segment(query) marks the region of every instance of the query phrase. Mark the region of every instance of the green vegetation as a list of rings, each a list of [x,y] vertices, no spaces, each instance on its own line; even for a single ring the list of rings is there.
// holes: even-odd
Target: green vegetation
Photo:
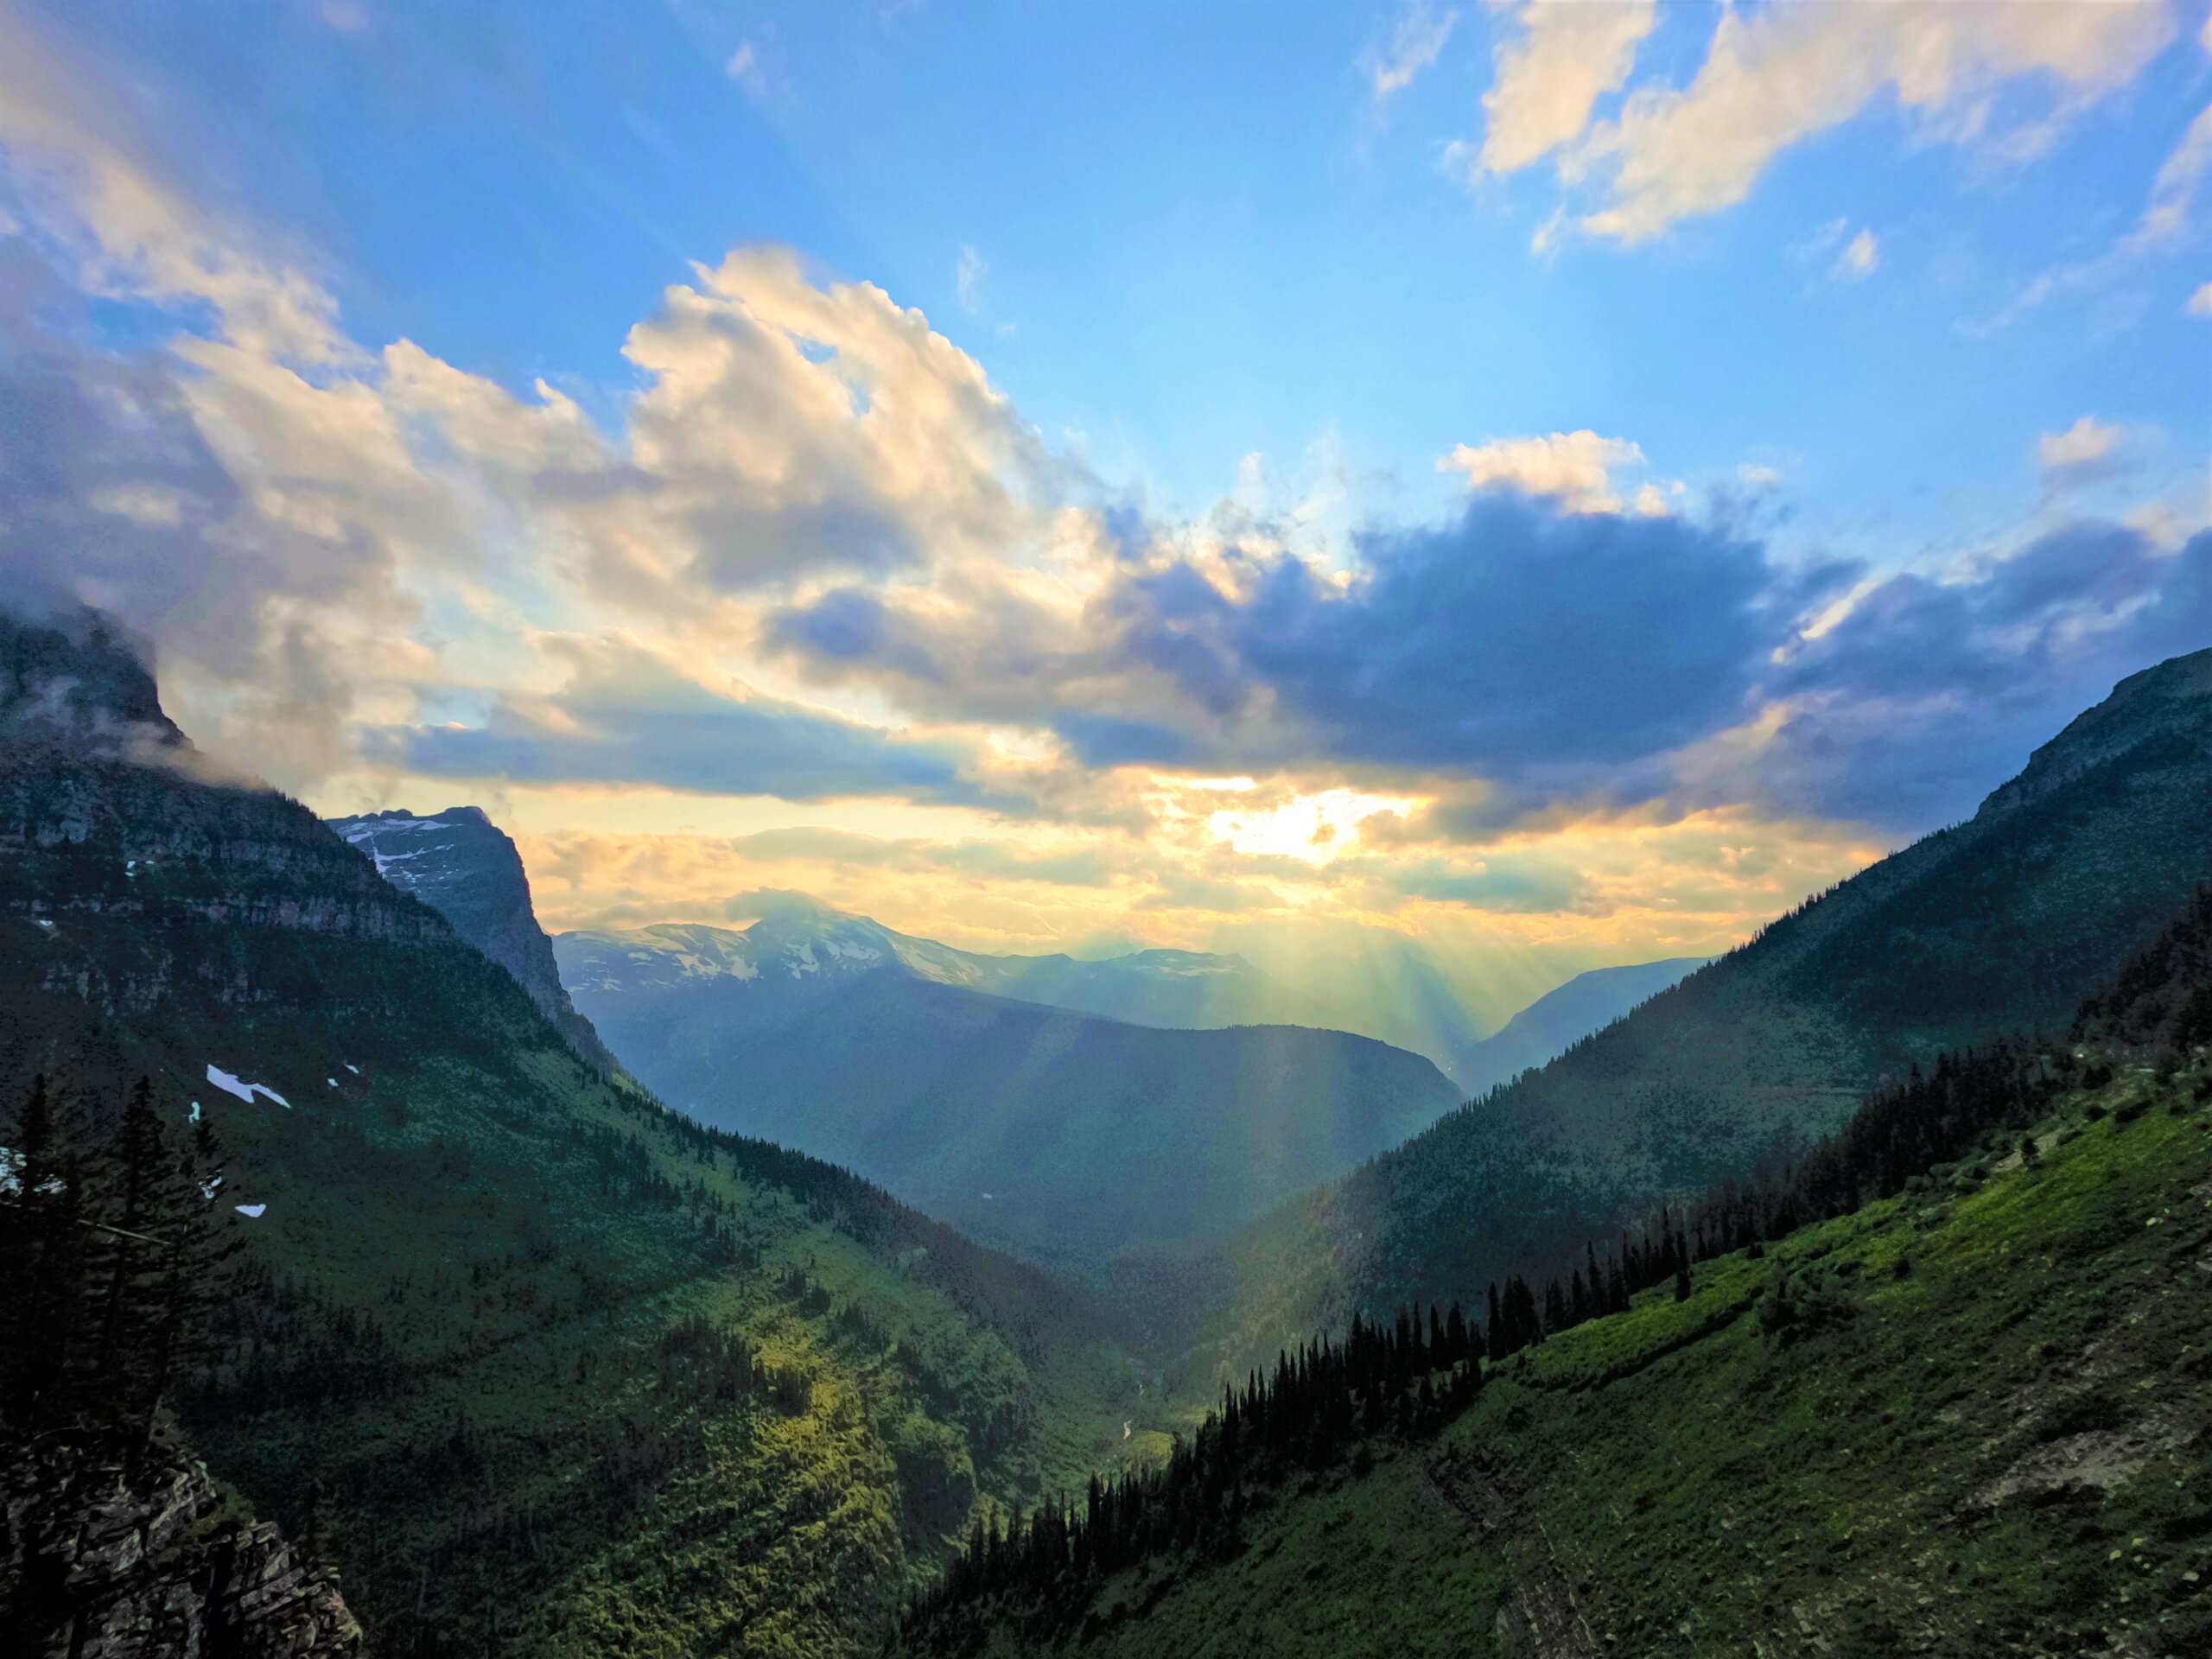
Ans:
[[[1925,838],[1802,907],[1554,1062],[1460,1110],[1332,1187],[1287,1203],[1149,1298],[1192,1313],[1181,1332],[1200,1392],[1315,1328],[1341,1328],[1353,1310],[1448,1299],[1511,1268],[1574,1244],[1617,1214],[1790,1158],[1844,1119],[1870,1088],[1939,1052],[2014,1032],[2056,1031],[2202,881],[2212,823],[2212,651],[2177,658],[2130,679],[2044,747],[1967,823]]]
[[[1696,1267],[1686,1301],[1661,1287],[1622,1313],[1566,1331],[1495,1369],[1471,1407],[1434,1439],[1389,1435],[1248,1504],[1230,1560],[1161,1557],[1098,1582],[1078,1615],[1047,1637],[1001,1619],[976,1650],[1142,1655],[1596,1653],[2076,1653],[2195,1654],[2212,1635],[2212,1111],[2202,1061],[2163,1082],[2147,1067],[2066,1095],[2024,1162],[2013,1135],[1861,1211]]]
[[[821,1162],[699,1127],[582,1063],[514,982],[295,804],[267,790],[213,780],[172,728],[156,747],[60,715],[23,664],[113,692],[90,713],[157,719],[152,695],[111,657],[21,635],[1,642],[0,788],[0,1137],[16,1145],[34,1074],[51,1079],[52,1167],[77,1159],[99,1214],[116,1213],[114,1148],[136,1078],[174,1141],[197,1111],[223,1143],[228,1176],[215,1201],[245,1245],[243,1283],[189,1384],[162,1379],[194,1446],[259,1514],[343,1569],[346,1596],[379,1655],[839,1653],[868,1647],[985,1505],[1032,1503],[1109,1459],[1136,1393],[1131,1365],[1081,1300]],[[164,1260],[131,1266],[133,1322],[156,1328]],[[242,1100],[209,1070],[264,1088]],[[11,1404],[8,1437],[29,1430]]]
[[[1559,1652],[1988,1655],[2089,1650],[2188,1656],[2212,1637],[2212,1057],[2094,1051],[2029,1133],[1999,1125],[1891,1198],[1692,1268],[1687,1297],[1659,1284],[1626,1311],[1563,1330],[1505,1360],[1449,1427],[1370,1435],[1323,1465],[1239,1496],[1232,1529],[1041,1596],[1001,1596],[992,1621],[920,1627],[928,1651],[1167,1655]],[[2202,899],[2182,926],[2181,971],[2086,1011],[2094,1040],[2130,1034],[2198,1003],[2212,904]]]

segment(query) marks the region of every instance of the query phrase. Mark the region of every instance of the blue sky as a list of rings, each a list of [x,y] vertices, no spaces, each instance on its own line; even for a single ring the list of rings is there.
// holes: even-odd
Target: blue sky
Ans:
[[[524,388],[539,374],[586,390],[622,377],[620,340],[664,285],[739,243],[779,242],[925,310],[1048,433],[1078,432],[1108,480],[1187,513],[1228,487],[1249,453],[1294,474],[1318,442],[1414,507],[1442,499],[1433,459],[1459,442],[1534,430],[1622,431],[1672,474],[1723,479],[1750,457],[1786,465],[1814,534],[1970,535],[2034,493],[2033,438],[2093,410],[2204,436],[2206,340],[2181,314],[2205,266],[2175,251],[2077,301],[1986,327],[2041,270],[2118,238],[2212,87],[2212,57],[2177,42],[2030,166],[1924,137],[1891,99],[1777,156],[1747,201],[1639,250],[1584,245],[1535,259],[1528,243],[1560,195],[1541,168],[1465,188],[1440,157],[1481,131],[1481,97],[1513,14],[1464,8],[1433,64],[1381,104],[1370,78],[1402,7],[707,6],[359,7],[359,29],[331,28],[315,10],[232,9],[72,8],[72,32],[137,75],[154,78],[203,175],[251,217],[305,238],[365,338],[399,337]],[[1711,18],[1694,7],[1664,16],[1644,52],[1660,74],[1694,73]],[[1834,281],[1820,232],[1838,219],[1878,237],[1880,267],[1863,281]],[[2026,85],[2007,90],[2026,116],[2049,102]]]
[[[556,920],[701,915],[753,887],[805,884],[912,928],[1029,945],[1108,938],[1208,944],[1303,919],[1560,966],[1713,948],[1899,838],[1967,810],[2051,728],[2152,654],[2212,641],[2199,583],[2212,438],[2212,28],[2200,3],[2007,6],[708,4],[435,6],[336,0],[283,6],[4,6],[0,246],[29,302],[7,342],[22,453],[67,409],[79,438],[7,549],[27,583],[118,608],[158,643],[195,730],[336,810],[445,789],[503,808],[546,866]],[[947,849],[942,889],[830,855],[858,834]],[[981,911],[960,899],[987,842],[1014,868],[1105,872],[1090,885],[998,884]],[[823,859],[770,870],[749,849],[810,826]],[[169,441],[105,418],[121,386],[175,423]],[[1897,640],[1944,638],[1931,670],[1903,674]]]

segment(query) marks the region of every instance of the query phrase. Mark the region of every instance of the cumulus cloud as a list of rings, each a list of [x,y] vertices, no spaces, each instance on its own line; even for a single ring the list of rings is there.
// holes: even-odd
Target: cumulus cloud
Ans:
[[[1583,103],[1570,131],[1564,102],[1557,122],[1541,130],[1548,149],[1559,149],[1565,181],[1598,180],[1611,200],[1580,221],[1586,232],[1630,245],[1649,240],[1684,219],[1716,213],[1744,200],[1772,160],[1786,149],[1851,120],[1884,99],[1892,99],[1931,137],[1951,140],[1989,138],[1994,96],[2009,83],[2031,77],[2053,87],[2053,121],[2129,82],[2173,37],[2173,18],[2164,4],[2053,5],[1900,4],[1775,5],[1722,10],[1700,70],[1686,86],[1646,86],[1630,90],[1617,117],[1587,126],[1591,105]]]
[[[1625,84],[1640,47],[1657,21],[1656,0],[1527,0],[1527,3],[1493,0],[1494,9],[1512,13],[1519,32],[1503,36],[1496,48],[1494,83],[1483,99],[1487,123],[1476,164],[1491,173],[1508,173],[1527,167],[1581,136],[1599,99]]]
[[[2063,432],[2042,434],[2037,443],[2037,460],[2046,482],[2060,486],[2083,482],[2112,474],[2120,464],[2124,429],[2085,415]]]
[[[1632,440],[1604,437],[1587,429],[1573,432],[1492,442],[1478,447],[1461,443],[1438,462],[1438,469],[1464,472],[1471,489],[1508,488],[1557,501],[1566,512],[1580,513],[1618,513],[1622,501],[1612,487],[1611,476],[1614,469],[1643,464],[1643,451]]]
[[[1387,44],[1366,54],[1372,97],[1379,105],[1403,91],[1436,61],[1457,23],[1457,12],[1446,10],[1440,16],[1433,15],[1418,0],[1400,16]]]

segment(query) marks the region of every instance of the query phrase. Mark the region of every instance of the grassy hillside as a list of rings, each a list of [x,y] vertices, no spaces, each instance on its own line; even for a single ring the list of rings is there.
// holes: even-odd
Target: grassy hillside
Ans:
[[[2031,1164],[2010,1135],[1853,1215],[1697,1266],[1688,1300],[1650,1291],[1630,1311],[1567,1330],[1496,1369],[1471,1408],[1433,1438],[1386,1435],[1247,1504],[1237,1545],[1211,1559],[1173,1553],[1096,1583],[1081,1603],[1025,1628],[1010,1609],[965,1651],[1147,1656],[1665,1655],[2196,1654],[2212,1642],[2212,1071],[2202,1055],[2168,1078],[2133,1065],[2100,1088],[2070,1090],[2037,1132]]]
[[[1173,1300],[1218,1316],[1188,1334],[1226,1344],[1233,1363],[1313,1328],[1342,1325],[1354,1309],[1443,1297],[1555,1250],[1620,1213],[1750,1169],[1759,1159],[1825,1134],[1873,1084],[1937,1051],[2005,1031],[2057,1027],[2212,870],[2212,651],[2135,675],[2043,749],[1967,823],[1926,838],[1803,907],[1538,1071],[1452,1114],[1422,1135],[1344,1180],[1264,1217],[1182,1285]]]
[[[869,1646],[906,1586],[931,1572],[976,1503],[1063,1487],[1114,1452],[1136,1382],[1087,1309],[1027,1269],[978,1249],[843,1172],[766,1145],[708,1132],[584,1066],[514,982],[296,804],[260,787],[218,779],[159,717],[149,683],[107,643],[28,630],[0,641],[0,1123],[14,1114],[35,1071],[55,1078],[91,1150],[141,1074],[175,1134],[199,1111],[229,1149],[226,1186],[249,1265],[213,1369],[182,1399],[185,1422],[215,1475],[344,1569],[346,1595],[380,1654],[841,1654]]]
[[[1338,1173],[1426,1127],[1458,1102],[1456,1090],[1429,1061],[1361,1036],[1292,1027],[1165,1030],[1046,1007],[913,976],[887,957],[831,956],[838,939],[801,936],[804,953],[765,955],[746,976],[672,970],[664,952],[633,963],[620,935],[566,936],[556,944],[576,1001],[637,1077],[702,1121],[775,1140],[846,1164],[976,1237],[1054,1263],[1088,1268],[1126,1247],[1217,1238],[1282,1198]]]

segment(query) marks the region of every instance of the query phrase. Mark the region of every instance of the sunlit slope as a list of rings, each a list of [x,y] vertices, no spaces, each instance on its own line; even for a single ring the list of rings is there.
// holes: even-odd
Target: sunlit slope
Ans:
[[[1108,1581],[1054,1630],[1003,1621],[976,1651],[1169,1656],[1726,1655],[1885,1659],[1905,1654],[2203,1653],[2212,1640],[2212,1076],[2202,1058],[2169,1081],[2134,1069],[2101,1089],[2073,1094],[2037,1130],[2037,1160],[2025,1166],[2009,1133],[1892,1199],[1792,1236],[1755,1261],[1741,1252],[1698,1266],[1688,1300],[1654,1290],[1631,1310],[1562,1332],[1497,1370],[1471,1409],[1431,1441],[1382,1434],[1332,1468],[1254,1501],[1229,1558],[1165,1557]]]
[[[814,917],[734,934],[704,929],[654,929],[647,935],[564,935],[556,944],[575,998],[629,1068],[664,1098],[707,1122],[764,1136],[845,1164],[975,1236],[1051,1262],[1090,1266],[1128,1247],[1217,1238],[1280,1198],[1341,1173],[1433,1122],[1459,1097],[1427,1058],[1344,1033],[1274,1026],[1211,1030],[1161,1029],[1042,1007],[915,976],[861,918]],[[772,947],[753,936],[774,926]]]
[[[296,804],[263,788],[219,781],[159,717],[150,683],[108,641],[13,630],[0,649],[0,1079],[10,1110],[34,1071],[51,1073],[96,1117],[142,1072],[180,1127],[195,1101],[230,1148],[229,1198],[250,1206],[251,1280],[219,1370],[182,1406],[213,1472],[333,1558],[379,1653],[852,1652],[870,1645],[905,1584],[930,1569],[981,1493],[1004,1499],[1068,1484],[1119,1441],[1123,1367],[1084,1310],[1028,1270],[979,1249],[838,1169],[760,1143],[713,1135],[588,1070],[516,984]]]
[[[1244,1233],[1216,1264],[1222,1274],[1190,1300],[1237,1311],[1212,1327],[1262,1351],[1308,1329],[1341,1324],[1353,1308],[1449,1295],[1576,1239],[1618,1210],[1745,1170],[1770,1145],[1825,1132],[1872,1084],[1941,1047],[2005,1031],[2056,1026],[2212,872],[2212,651],[2137,674],[2045,747],[1967,823],[1925,838],[1796,912],[1535,1074],[1452,1115],[1400,1150],[1314,1197],[1285,1205]]]

